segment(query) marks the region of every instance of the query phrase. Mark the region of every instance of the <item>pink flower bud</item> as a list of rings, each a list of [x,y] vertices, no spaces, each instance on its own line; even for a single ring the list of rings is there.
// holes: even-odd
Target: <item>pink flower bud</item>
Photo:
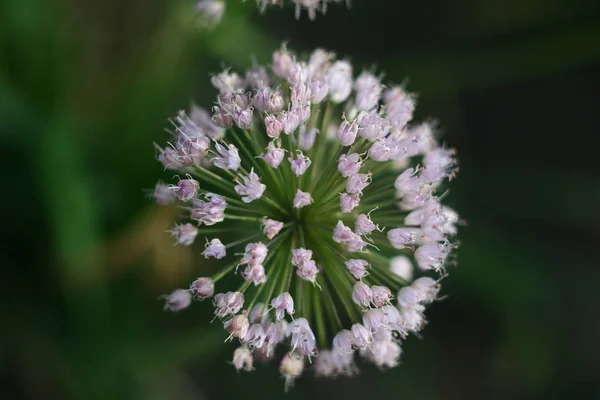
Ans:
[[[343,146],[348,146],[352,145],[355,141],[357,136],[358,130],[358,123],[355,121],[349,122],[344,119],[338,128],[337,137]]]
[[[248,281],[252,281],[255,286],[266,283],[267,280],[264,267],[260,264],[251,264],[246,267],[242,273],[243,278]]]
[[[276,145],[275,141],[272,141],[268,144],[266,153],[262,154],[261,156],[268,165],[273,168],[278,168],[283,160],[285,154],[285,150],[281,149],[280,145]]]
[[[298,114],[294,109],[289,111],[282,111],[279,115],[279,119],[282,124],[283,128],[283,132],[287,135],[292,134],[299,126],[301,122],[300,116]]]
[[[190,292],[186,290],[180,289],[175,289],[171,294],[163,296],[165,300],[164,309],[174,312],[180,311],[186,308],[190,305],[192,300],[192,296]]]
[[[277,221],[267,218],[263,218],[263,223],[262,221],[263,228],[263,232],[267,237],[270,240],[274,238],[281,230],[284,226],[284,222]]]
[[[249,349],[245,346],[241,346],[234,351],[232,363],[237,371],[243,369],[248,372],[253,371],[253,358],[251,353]]]
[[[229,320],[224,323],[224,327],[230,334],[230,338],[235,337],[243,340],[247,333],[249,326],[249,322],[245,312],[235,316]]]
[[[302,192],[302,191],[298,189],[295,196],[293,200],[293,207],[296,208],[302,208],[309,205],[313,203],[313,200],[311,194],[307,192]]]
[[[374,231],[378,229],[377,225],[371,221],[369,215],[365,214],[360,214],[357,218],[355,224],[355,230],[356,234],[361,235],[367,235]]]
[[[233,119],[231,116],[224,108],[215,106],[213,109],[213,114],[212,121],[217,127],[224,128],[229,128],[233,126]]]
[[[177,243],[186,246],[190,246],[194,242],[196,237],[198,233],[198,229],[193,225],[189,223],[185,223],[187,224],[176,225],[171,231],[172,236],[176,239]]]
[[[360,279],[367,275],[367,268],[370,264],[366,261],[361,259],[351,259],[344,262],[348,270],[356,279]]]
[[[422,277],[415,280],[410,286],[415,290],[417,294],[417,298],[419,302],[430,303],[435,300],[440,289],[440,284],[432,278],[428,277]]]
[[[351,253],[363,251],[364,247],[366,247],[367,243],[362,239],[360,235],[354,234],[352,238],[344,242],[345,247],[347,251]]]
[[[340,206],[342,213],[350,213],[353,209],[359,205],[360,201],[360,197],[359,193],[351,194],[346,193],[342,193],[340,196]]]
[[[302,151],[298,150],[295,159],[292,155],[287,159],[289,160],[292,172],[298,177],[304,174],[309,166],[311,165],[311,160],[302,153]]]
[[[287,291],[283,293],[271,300],[271,307],[275,308],[276,312],[276,319],[280,320],[284,318],[284,314],[286,311],[288,315],[292,316],[294,313],[294,301],[292,297]]]
[[[371,180],[371,174],[361,174],[357,173],[350,176],[347,181],[346,186],[346,190],[348,193],[355,194],[360,193],[370,184]]]
[[[335,242],[340,243],[347,241],[354,238],[354,234],[350,228],[344,225],[342,221],[338,221],[334,230],[333,239]]]
[[[240,262],[240,264],[245,265],[257,265],[262,264],[265,260],[267,256],[268,252],[268,248],[261,241],[256,243],[250,243],[246,245],[245,250],[243,257]]]
[[[354,350],[354,338],[352,333],[350,330],[344,329],[336,334],[333,340],[333,347],[334,351],[337,351],[343,354],[346,353],[352,353]]]
[[[344,178],[346,178],[354,174],[358,173],[362,163],[360,156],[356,153],[352,153],[350,154],[342,154],[338,161],[338,170]]]
[[[363,307],[367,308],[371,304],[373,297],[373,293],[370,287],[362,281],[358,281],[353,287],[352,298],[355,303]]]
[[[305,262],[311,260],[313,252],[310,250],[303,248],[299,248],[297,249],[293,249],[292,252],[292,259],[291,261],[292,265],[297,267],[301,265]]]
[[[175,200],[176,196],[173,190],[171,190],[168,186],[164,184],[159,182],[155,186],[152,196],[155,200],[157,204],[166,205],[171,204]]]
[[[408,245],[414,244],[419,238],[422,234],[421,230],[417,228],[412,228],[409,227],[405,228],[401,228],[391,229],[387,234],[388,241],[391,243],[394,248],[399,249],[404,249]]]
[[[207,277],[200,277],[195,280],[190,286],[190,290],[193,294],[195,298],[200,299],[204,299],[212,297],[214,293],[214,284],[211,278]]]
[[[215,142],[215,147],[218,153],[213,159],[214,165],[220,168],[228,170],[236,171],[240,166],[241,160],[239,156],[238,149],[232,144],[226,144],[225,146],[218,142]]]
[[[298,378],[302,374],[304,367],[304,360],[302,355],[295,353],[288,353],[282,358],[279,369],[280,373],[285,379],[286,391],[289,386],[292,385],[294,380]]]
[[[308,260],[298,266],[297,271],[297,275],[304,280],[315,283],[316,277],[318,273],[318,268],[314,260]]]
[[[242,341],[253,349],[257,349],[262,348],[264,344],[266,339],[266,334],[264,328],[260,323],[251,325]]]
[[[202,253],[206,259],[211,258],[220,259],[226,256],[226,248],[218,238],[214,238],[209,242],[206,243],[205,249]]]
[[[215,315],[220,318],[223,318],[230,315],[234,315],[238,313],[243,306],[244,302],[244,295],[240,292],[228,292],[226,293],[219,293],[215,295],[214,294],[213,303],[215,306]]]
[[[361,324],[356,322],[351,328],[351,332],[353,336],[353,344],[359,349],[363,349],[369,346],[373,341],[373,337],[371,331]]]
[[[376,307],[382,307],[390,302],[392,298],[392,294],[389,288],[382,286],[377,286],[375,285],[371,287],[373,294],[373,305]]]
[[[177,186],[173,186],[172,189],[175,193],[177,197],[180,201],[187,202],[195,197],[200,186],[198,181],[193,179],[183,179],[178,182]]]
[[[261,198],[266,188],[266,185],[260,183],[261,180],[256,173],[255,174],[252,169],[248,176],[241,176],[243,183],[239,183],[239,180],[236,180],[238,183],[234,188],[237,194],[241,196],[244,203],[249,203],[253,201]]]
[[[266,131],[267,135],[272,138],[278,137],[282,131],[284,126],[279,118],[271,114],[265,116],[264,123],[265,123]]]
[[[390,157],[392,150],[388,145],[385,140],[380,139],[375,142],[369,149],[368,154],[369,158],[379,162],[384,162],[390,160]]]
[[[299,133],[299,146],[301,150],[307,151],[311,149],[315,142],[316,136],[319,132],[319,130],[315,128],[309,130],[305,125],[301,125]]]
[[[324,76],[325,81],[329,87],[329,95],[331,100],[335,103],[340,103],[346,100],[352,91],[352,67],[347,61],[337,61],[328,69]]]

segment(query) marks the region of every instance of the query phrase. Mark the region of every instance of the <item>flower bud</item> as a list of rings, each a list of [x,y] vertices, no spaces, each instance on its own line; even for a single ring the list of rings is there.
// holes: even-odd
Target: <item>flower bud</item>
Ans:
[[[214,238],[209,242],[206,243],[205,249],[202,253],[206,259],[211,258],[220,259],[226,256],[226,248],[218,238]]]
[[[190,305],[192,300],[192,296],[190,292],[186,290],[182,289],[175,289],[171,294],[163,296],[165,302],[164,309],[174,312],[180,311],[186,308]]]
[[[212,297],[214,293],[214,284],[211,278],[207,277],[200,277],[195,280],[190,286],[190,290],[193,294],[195,298],[200,299],[204,299]]]

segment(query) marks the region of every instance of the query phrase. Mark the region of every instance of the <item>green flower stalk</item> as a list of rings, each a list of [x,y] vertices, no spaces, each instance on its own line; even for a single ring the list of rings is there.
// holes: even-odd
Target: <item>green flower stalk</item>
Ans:
[[[286,348],[279,367],[289,386],[311,364],[316,375],[329,377],[356,373],[355,354],[383,369],[397,366],[401,353],[400,343],[409,333],[419,331],[425,323],[424,306],[436,300],[453,245],[458,214],[440,203],[440,188],[457,170],[454,152],[439,145],[430,123],[412,124],[415,98],[401,87],[385,88],[378,77],[365,70],[355,79],[350,64],[319,48],[306,61],[293,55],[284,47],[274,53],[271,66],[251,68],[243,77],[229,70],[211,77],[218,94],[212,115],[197,105],[173,119],[172,141],[159,151],[158,159],[166,169],[178,171],[181,178],[172,185],[158,183],[153,194],[158,204],[178,203],[186,221],[170,230],[178,244],[191,246],[199,235],[205,238],[203,257],[217,260],[222,266],[213,276],[197,278],[188,289],[179,289],[167,296],[165,308],[176,312],[189,306],[192,300],[213,299],[216,318],[222,320],[229,339],[240,343],[232,359],[236,369],[252,370],[255,361],[275,358],[277,346]],[[411,283],[413,262],[418,266],[418,274],[437,273],[438,277],[421,276]],[[236,279],[239,287],[226,285]]]

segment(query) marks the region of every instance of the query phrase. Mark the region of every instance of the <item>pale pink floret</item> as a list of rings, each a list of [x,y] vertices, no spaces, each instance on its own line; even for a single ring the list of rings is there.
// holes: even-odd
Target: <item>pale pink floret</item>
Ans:
[[[284,227],[284,223],[282,222],[271,219],[264,217],[262,223],[263,229],[263,233],[266,235],[269,240],[273,239],[282,229]]]
[[[195,299],[201,300],[212,297],[214,293],[214,284],[212,279],[208,277],[200,277],[195,280],[190,286],[190,290],[194,296]]]
[[[344,262],[349,272],[357,279],[361,279],[368,274],[367,269],[369,265],[367,261],[360,259],[351,259]]]
[[[239,156],[238,149],[232,144],[228,144],[225,146],[218,142],[215,142],[215,147],[218,153],[213,159],[213,164],[218,167],[223,169],[235,171],[239,168],[241,161]]]
[[[307,206],[313,203],[313,199],[310,193],[301,191],[302,190],[298,189],[295,195],[293,202],[293,207],[296,208],[302,208]]]
[[[291,317],[294,313],[294,301],[292,297],[288,292],[284,292],[279,295],[272,300],[270,304],[275,309],[276,315],[276,319],[280,320],[284,318],[284,313],[287,313]]]
[[[358,173],[362,163],[362,161],[359,154],[355,153],[349,154],[342,154],[338,161],[338,170],[344,178],[346,178],[354,174]]]
[[[302,151],[298,150],[295,159],[292,155],[287,159],[289,160],[292,172],[298,177],[304,174],[308,168],[311,164],[311,160],[302,153]]]
[[[342,213],[349,213],[360,204],[360,193],[350,194],[346,193],[342,193],[340,196],[340,206]]]
[[[373,292],[371,288],[366,284],[362,281],[358,281],[353,287],[352,298],[354,302],[364,308],[368,308],[373,300]]]
[[[220,318],[223,318],[228,316],[237,314],[243,306],[244,302],[244,295],[240,292],[228,292],[226,293],[219,293],[215,295],[214,294],[213,303],[215,306],[215,315]]]
[[[357,218],[355,222],[355,230],[356,234],[363,236],[363,235],[367,235],[378,229],[378,226],[371,220],[369,215],[365,214],[360,214]]]
[[[205,249],[202,253],[206,259],[211,258],[220,259],[226,256],[226,248],[218,238],[214,238],[209,242],[206,243]]]
[[[347,181],[346,186],[346,191],[351,194],[358,194],[362,192],[371,182],[371,174],[364,174],[358,173],[350,176]]]
[[[256,173],[252,171],[246,176],[241,176],[243,183],[239,183],[239,180],[237,180],[238,184],[234,187],[236,192],[241,196],[244,203],[249,203],[253,201],[261,198],[266,188],[266,185],[260,183],[261,180]]]
[[[269,142],[265,153],[260,156],[271,168],[278,168],[283,160],[285,154],[285,150],[281,149],[280,145],[274,141]]]
[[[185,246],[189,246],[194,243],[196,236],[197,238],[198,231],[197,227],[189,223],[177,225],[170,231],[172,235],[176,240],[178,244]]]
[[[252,354],[249,349],[245,346],[241,346],[234,351],[232,363],[237,371],[239,371],[242,369],[248,372],[253,371],[253,359]]]

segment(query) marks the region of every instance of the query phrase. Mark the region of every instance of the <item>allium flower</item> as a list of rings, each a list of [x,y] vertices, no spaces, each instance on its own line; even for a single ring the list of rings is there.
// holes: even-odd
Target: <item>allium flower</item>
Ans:
[[[324,14],[327,10],[327,4],[333,2],[338,3],[344,1],[344,0],[287,0],[289,1],[281,0],[255,0],[261,12],[265,11],[267,7],[276,6],[282,7],[286,3],[293,3],[295,6],[295,16],[299,20],[302,10],[306,10],[310,19],[313,20],[316,18],[316,13],[320,12]],[[350,6],[350,0],[345,0],[345,1],[348,7]]]
[[[317,49],[306,62],[284,48],[274,53],[272,66],[256,67],[242,75],[227,70],[211,79],[218,92],[211,122],[203,110],[194,105],[190,117],[181,111],[173,122],[175,129],[169,145],[159,149],[158,159],[166,169],[178,171],[180,178],[171,186],[158,182],[153,195],[158,204],[179,204],[184,220],[171,231],[180,244],[199,247],[200,256],[220,265],[214,275],[195,279],[188,290],[180,289],[165,297],[167,310],[178,311],[188,307],[191,301],[213,298],[214,315],[222,321],[229,340],[240,342],[232,361],[237,370],[252,370],[255,359],[269,360],[275,357],[278,345],[287,349],[279,366],[288,386],[306,370],[323,377],[356,374],[356,354],[380,368],[398,366],[402,339],[425,326],[424,307],[436,300],[450,259],[459,218],[456,212],[440,203],[445,183],[457,172],[455,152],[438,144],[431,124],[413,124],[414,97],[399,87],[385,87],[374,74],[364,72],[354,81],[350,63],[335,60],[333,54]],[[193,243],[198,234],[205,244]]]

